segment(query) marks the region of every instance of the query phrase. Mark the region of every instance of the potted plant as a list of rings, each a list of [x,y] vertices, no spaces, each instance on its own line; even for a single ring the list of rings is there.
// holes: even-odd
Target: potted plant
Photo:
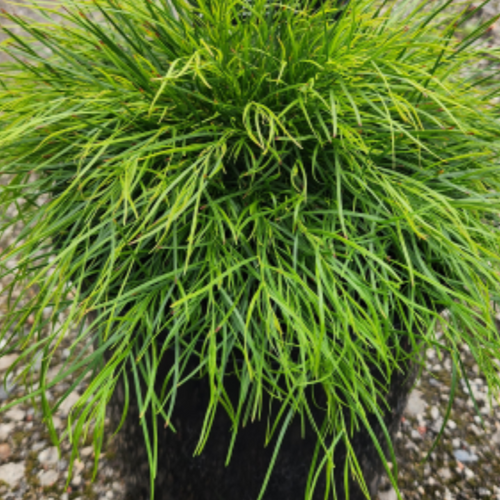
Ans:
[[[0,175],[0,207],[18,210],[0,229],[0,235],[18,221],[26,228],[2,257],[2,274],[13,277],[8,291],[38,286],[37,295],[15,299],[2,325],[3,352],[20,351],[19,366],[29,367],[42,352],[39,387],[34,389],[55,443],[59,438],[50,421],[61,401],[49,402],[45,390],[66,376],[78,381],[91,371],[92,381],[71,412],[68,428],[75,458],[90,423],[97,454],[102,446],[106,413],[113,418],[127,463],[135,454],[133,498],[242,499],[360,498],[374,496],[380,474],[385,470],[395,487],[397,477],[391,441],[424,346],[452,353],[454,382],[461,371],[458,345],[467,343],[493,391],[500,385],[494,362],[500,351],[493,315],[500,288],[498,113],[493,100],[500,89],[497,77],[498,50],[478,43],[495,18],[465,34],[460,30],[475,14],[466,4],[356,0],[350,2],[206,0],[196,1],[102,0],[79,2],[66,1],[41,8],[44,23],[4,14],[8,38],[1,48],[11,59],[0,67]],[[74,324],[82,325],[69,362],[51,383],[46,377],[56,345]],[[445,334],[438,342],[433,332],[439,323]],[[7,23],[15,24],[27,34],[21,38]]]

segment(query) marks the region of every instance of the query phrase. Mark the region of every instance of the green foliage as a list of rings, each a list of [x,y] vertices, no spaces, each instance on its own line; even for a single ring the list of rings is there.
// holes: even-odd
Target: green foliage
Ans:
[[[37,352],[43,352],[40,388],[32,393],[39,397],[55,442],[58,438],[49,418],[61,402],[49,404],[44,391],[69,374],[93,371],[93,380],[72,413],[74,454],[90,422],[95,420],[94,446],[101,447],[106,406],[115,385],[125,372],[133,372],[141,406],[170,422],[178,386],[199,375],[208,379],[212,398],[196,452],[203,450],[218,405],[233,419],[233,436],[246,421],[261,417],[263,394],[271,395],[279,411],[269,428],[278,436],[295,414],[308,419],[311,411],[305,392],[311,385],[324,392],[326,426],[316,422],[321,451],[309,480],[309,495],[321,470],[331,474],[335,442],[347,444],[349,470],[359,477],[358,464],[348,445],[354,429],[368,425],[368,413],[384,414],[384,383],[426,344],[454,354],[465,341],[493,390],[500,386],[494,363],[500,352],[500,343],[493,319],[500,288],[499,188],[500,184],[498,113],[492,103],[500,88],[495,76],[498,52],[475,43],[494,20],[462,37],[455,32],[474,14],[465,4],[449,13],[450,2],[386,2],[354,0],[342,11],[332,2],[283,1],[199,0],[196,8],[181,0],[98,0],[91,2],[64,0],[64,10],[40,6],[45,22],[4,15],[28,34],[22,38],[6,27],[11,37],[1,48],[12,57],[0,69],[0,173],[9,177],[0,191],[0,208],[17,207],[17,215],[2,224],[0,235],[18,221],[25,227],[17,242],[4,253],[0,273],[14,278],[7,293],[37,285],[38,294],[13,301],[0,333],[7,342],[4,352],[19,350],[28,370]],[[92,312],[92,327],[82,327],[73,347],[75,355],[53,382],[45,379],[55,348],[72,325],[79,324]],[[174,352],[176,361],[160,390],[153,387],[158,366],[167,351]],[[241,380],[240,401],[230,401],[223,384],[229,372]],[[142,418],[152,469],[156,467],[155,435]],[[438,342],[434,332],[439,322],[445,335]],[[42,319],[47,307],[53,308],[50,320]],[[110,349],[110,360],[103,362],[103,350]],[[374,376],[373,366],[380,367],[382,378]],[[198,369],[191,373],[187,367],[194,360]]]

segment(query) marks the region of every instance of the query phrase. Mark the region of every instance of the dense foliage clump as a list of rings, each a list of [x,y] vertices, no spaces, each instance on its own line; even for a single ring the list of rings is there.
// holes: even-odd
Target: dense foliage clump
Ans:
[[[312,417],[306,390],[313,386],[326,398],[325,422],[313,422],[321,447],[312,478],[334,469],[331,458],[338,442],[348,446],[354,429],[368,425],[368,413],[383,414],[385,384],[406,361],[416,357],[422,344],[450,352],[455,362],[454,381],[460,368],[457,345],[466,342],[493,389],[500,386],[494,363],[500,352],[493,309],[500,289],[499,183],[500,179],[498,117],[493,101],[500,89],[496,75],[498,51],[475,43],[494,20],[461,37],[459,28],[475,14],[465,3],[447,14],[450,2],[391,2],[352,0],[346,7],[331,1],[199,0],[196,6],[181,0],[66,0],[56,6],[41,7],[44,23],[4,15],[28,34],[21,38],[7,27],[10,38],[0,46],[11,59],[0,67],[0,172],[9,180],[0,189],[0,209],[15,205],[19,214],[0,227],[0,235],[19,220],[25,228],[17,243],[3,255],[1,273],[13,275],[12,288],[38,286],[38,293],[4,318],[1,336],[8,341],[2,351],[21,350],[23,361],[43,352],[39,397],[56,441],[50,417],[59,403],[49,403],[44,394],[50,385],[46,378],[53,351],[68,329],[92,312],[92,328],[81,330],[64,373],[93,370],[94,379],[72,413],[75,451],[89,422],[96,421],[95,444],[101,446],[105,409],[117,380],[132,371],[144,414],[148,408],[170,423],[178,387],[193,377],[207,377],[212,395],[197,452],[204,447],[217,406],[231,415],[234,437],[243,423],[261,416],[263,395],[270,395],[278,409],[269,431],[280,435],[294,416]],[[153,388],[157,369],[166,352],[175,352],[175,361],[160,391]],[[223,381],[232,373],[242,382],[239,401],[228,399]],[[154,428],[143,422],[152,468],[156,468]],[[356,458],[351,452],[346,467],[359,476]],[[438,322],[445,333],[439,342],[433,333]],[[49,323],[42,319],[47,306],[53,309]]]

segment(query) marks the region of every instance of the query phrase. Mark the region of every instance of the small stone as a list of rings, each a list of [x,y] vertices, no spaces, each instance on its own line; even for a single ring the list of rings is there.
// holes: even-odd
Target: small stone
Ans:
[[[18,358],[19,356],[16,354],[9,354],[11,355],[7,355],[0,357],[0,372],[1,372],[5,371],[11,367]]]
[[[56,416],[53,416],[53,424],[55,429],[61,429],[62,427],[62,422],[60,418]]]
[[[9,423],[10,424],[0,424],[0,441],[6,441],[10,435],[11,435],[14,428],[14,425]]]
[[[79,399],[80,398],[79,394],[75,391],[72,391],[62,403],[59,408],[58,413],[64,418],[66,418],[69,414],[72,408]]]
[[[81,461],[77,459],[75,459],[73,465],[73,469],[75,473],[76,474],[80,474],[83,470],[85,468],[85,464]]]
[[[57,468],[60,471],[64,471],[68,469],[68,461],[64,459],[62,459],[58,461]]]
[[[464,463],[468,463],[468,462],[472,463],[477,461],[478,460],[478,456],[473,453],[470,453],[464,450],[458,449],[460,450],[454,450],[453,453],[457,461]]]
[[[407,441],[405,444],[405,448],[412,451],[417,452],[419,451],[419,449],[417,445],[412,441],[411,440],[407,440]]]
[[[112,489],[118,492],[122,492],[123,490],[123,486],[120,482],[116,481],[112,483]]]
[[[5,389],[4,385],[5,384],[1,383],[0,388],[0,401],[5,401],[9,396],[9,395]]]
[[[0,446],[0,461],[4,462],[4,461],[8,460],[11,455],[11,448],[9,444],[7,443],[1,443]]]
[[[10,463],[0,466],[0,481],[6,482],[11,488],[16,487],[25,476],[25,465],[24,461],[19,463]]]
[[[446,482],[448,481],[452,478],[452,474],[449,468],[445,467],[443,467],[437,471],[437,474],[442,480]]]
[[[0,401],[4,401],[9,398],[9,397],[12,393],[16,387],[16,385],[14,381],[13,380],[12,374],[8,377],[6,381],[5,382],[1,376],[0,379]]]
[[[82,481],[82,477],[80,475],[76,475],[72,478],[71,483],[71,485],[74,487],[78,487],[81,485]]]
[[[414,416],[424,413],[427,406],[427,403],[423,400],[422,396],[422,392],[418,390],[413,390],[410,395],[408,399],[407,405],[405,411],[408,414]]]
[[[436,406],[432,406],[430,412],[431,416],[433,420],[437,420],[439,418],[440,414],[439,410]]]
[[[445,488],[444,496],[444,500],[455,500],[455,497],[448,488]]]
[[[53,470],[49,470],[45,471],[40,471],[38,474],[39,479],[41,487],[46,487],[51,486],[55,484],[59,477],[59,473],[57,471]]]
[[[389,490],[384,492],[379,492],[378,495],[378,499],[381,500],[397,500],[397,496],[396,492],[393,487]],[[113,496],[109,497],[107,493],[113,493],[109,491],[106,493],[106,497],[111,499],[112,497]]]
[[[469,428],[475,435],[479,437],[483,435],[484,433],[484,431],[476,425],[475,424],[471,424],[470,423]]]
[[[88,457],[92,455],[93,451],[93,447],[92,446],[89,446],[82,448],[80,451],[81,456],[84,457]]]
[[[440,432],[443,425],[444,421],[443,417],[439,416],[431,425],[430,427],[434,432],[439,433]]]
[[[454,438],[452,441],[452,445],[454,449],[459,449],[461,444],[461,442],[460,438]]]
[[[18,408],[14,407],[7,411],[4,415],[6,419],[13,421],[19,422],[24,420],[26,415],[26,412]]]
[[[433,378],[430,378],[428,381],[430,385],[435,387],[440,388],[442,387],[442,384],[437,380]]]
[[[481,486],[478,490],[478,493],[480,497],[484,497],[489,496],[491,495],[491,491],[486,488],[482,487]]]
[[[411,438],[415,440],[420,440],[422,439],[422,435],[415,429],[412,429],[411,432]]]
[[[39,453],[38,458],[39,462],[43,465],[47,466],[52,465],[56,465],[59,460],[59,456],[57,447],[51,447],[46,449]]]
[[[52,367],[47,371],[47,373],[46,378],[47,382],[51,382],[63,371],[62,369],[62,365],[57,365]]]
[[[499,445],[500,445],[500,430],[498,430],[492,435],[491,440],[492,444]]]
[[[452,420],[451,419],[447,421],[447,424],[446,424],[449,429],[454,430],[457,428],[457,423]]]
[[[30,363],[31,371],[36,372],[40,370],[43,358],[43,352],[38,352],[33,358]]]
[[[106,493],[106,498],[108,498],[110,500],[114,498],[114,494],[112,490],[108,490]],[[395,497],[390,497],[390,500],[398,498],[397,497],[397,496]],[[385,499],[385,500],[389,500],[386,496]],[[379,500],[381,500],[380,498],[379,496]]]
[[[465,466],[464,471],[465,477],[467,481],[468,481],[472,480],[475,476],[474,472],[470,469],[466,467]]]
[[[41,442],[37,442],[32,445],[31,450],[35,452],[39,451],[43,449],[47,446],[47,443],[44,441],[39,441]]]

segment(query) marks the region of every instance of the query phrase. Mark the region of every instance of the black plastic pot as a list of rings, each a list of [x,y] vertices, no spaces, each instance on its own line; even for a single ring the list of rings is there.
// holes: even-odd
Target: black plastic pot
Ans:
[[[217,412],[209,438],[202,455],[192,458],[198,441],[210,395],[207,380],[191,380],[179,390],[173,421],[177,434],[164,427],[164,421],[158,421],[158,445],[159,449],[158,470],[155,487],[155,500],[256,500],[272,456],[273,446],[264,447],[266,431],[266,417],[239,430],[230,464],[226,468],[225,463],[231,436],[231,422],[222,408]],[[302,425],[298,417],[288,429],[264,497],[265,500],[303,500],[310,466],[317,438],[310,427],[302,438]],[[150,500],[150,478],[147,452],[136,403],[132,399],[126,421],[117,438],[118,455],[127,483],[127,500]],[[384,471],[379,455],[368,432],[362,431],[355,435],[352,442],[372,498],[376,495],[379,483]],[[411,368],[405,372],[395,375],[389,385],[386,398],[391,410],[386,412],[385,423],[392,438],[396,433],[408,395],[414,380],[415,370]],[[109,415],[114,425],[120,421],[124,402],[124,386],[119,384],[109,406]],[[338,473],[335,478],[339,500],[346,498],[344,491],[344,476],[345,450],[338,447],[334,459]],[[360,500],[366,498],[357,485],[351,479],[349,489],[349,499]],[[238,380],[227,379],[226,386],[229,396],[236,399],[239,389]],[[380,443],[385,449],[386,440],[376,419],[372,417],[371,422]],[[324,499],[325,482],[320,482],[313,500]],[[322,422],[321,409],[316,409],[315,420]],[[165,374],[170,363],[165,360]],[[164,380],[160,373],[157,380]]]

